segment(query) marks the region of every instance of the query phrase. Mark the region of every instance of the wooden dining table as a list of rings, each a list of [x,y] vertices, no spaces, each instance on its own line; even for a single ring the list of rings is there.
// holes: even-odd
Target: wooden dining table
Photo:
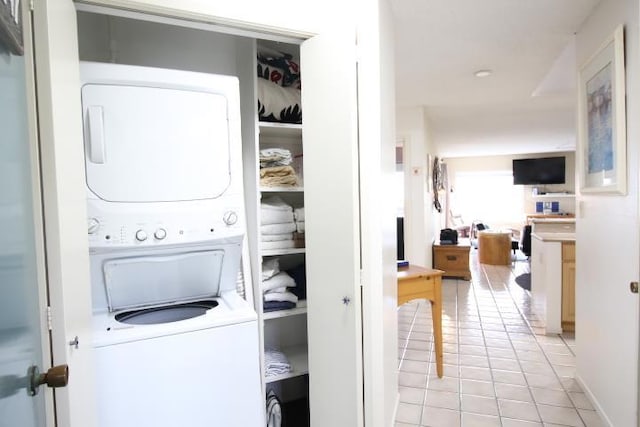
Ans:
[[[443,348],[442,325],[442,296],[441,287],[443,271],[414,265],[411,265],[403,267],[399,267],[397,274],[398,298],[398,306],[415,299],[426,299],[430,301],[432,310],[433,330],[436,359],[436,368],[438,377],[443,377]]]

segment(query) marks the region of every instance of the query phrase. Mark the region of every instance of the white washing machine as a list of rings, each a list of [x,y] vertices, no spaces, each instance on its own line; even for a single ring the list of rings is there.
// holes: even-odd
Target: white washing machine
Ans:
[[[245,228],[242,179],[238,81],[234,77],[110,64],[81,63],[90,258],[99,427],[254,426],[265,425],[260,376],[257,316],[250,303],[238,295],[236,288],[238,277],[251,277],[241,266]]]

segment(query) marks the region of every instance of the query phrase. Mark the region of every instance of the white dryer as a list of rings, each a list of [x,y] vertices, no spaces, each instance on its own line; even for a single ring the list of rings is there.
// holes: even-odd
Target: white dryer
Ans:
[[[234,426],[241,427],[264,425],[263,400],[261,394],[257,316],[251,305],[235,292],[238,276],[250,277],[249,272],[241,272],[241,259],[245,228],[242,178],[238,80],[233,77],[111,64],[81,63],[82,95],[88,204],[88,220],[99,426],[104,427]]]

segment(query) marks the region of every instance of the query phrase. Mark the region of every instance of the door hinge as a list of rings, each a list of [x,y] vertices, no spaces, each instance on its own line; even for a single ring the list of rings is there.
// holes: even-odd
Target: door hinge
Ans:
[[[46,309],[47,321],[47,327],[49,331],[52,331],[52,318],[51,307],[49,306],[48,305]]]
[[[30,0],[29,3],[29,7],[30,11],[34,11],[34,0]]]
[[[363,281],[362,277],[363,279],[363,270],[360,270],[359,278],[359,282],[360,288],[363,288],[364,286]]]

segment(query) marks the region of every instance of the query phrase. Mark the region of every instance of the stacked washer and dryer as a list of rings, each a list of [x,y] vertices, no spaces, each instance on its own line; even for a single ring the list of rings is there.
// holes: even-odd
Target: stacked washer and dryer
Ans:
[[[81,63],[81,89],[84,131],[95,358],[96,387],[99,427],[252,426],[264,425],[260,378],[257,316],[251,305],[235,290],[239,274],[251,275],[242,271],[241,260],[245,230],[238,80],[234,77],[115,64]]]

